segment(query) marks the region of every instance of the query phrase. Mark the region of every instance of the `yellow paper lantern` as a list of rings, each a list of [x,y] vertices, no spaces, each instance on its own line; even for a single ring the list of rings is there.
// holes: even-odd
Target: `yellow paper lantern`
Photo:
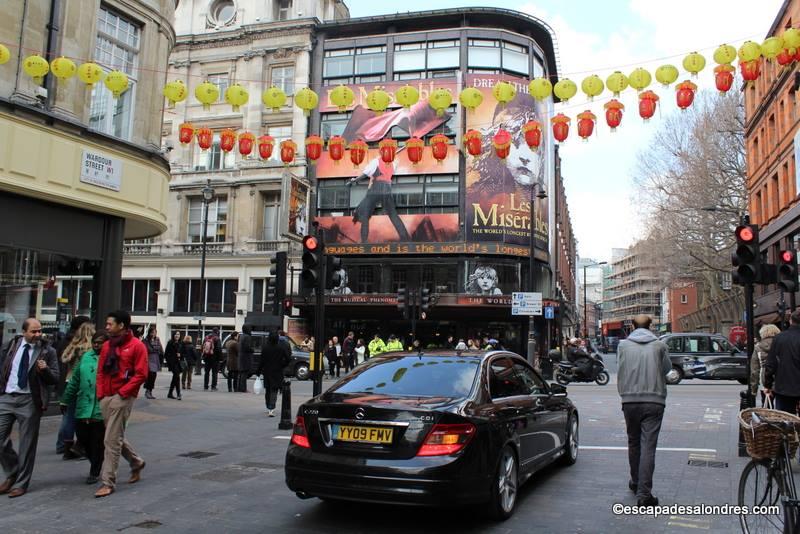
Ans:
[[[179,80],[175,80],[166,84],[163,90],[163,94],[168,100],[170,107],[174,107],[177,102],[182,102],[188,97],[188,90],[183,82]]]
[[[330,92],[330,101],[336,106],[339,113],[345,112],[354,102],[355,98],[355,95],[352,89],[345,85],[339,85]]]
[[[277,112],[286,104],[287,96],[283,90],[275,86],[272,86],[262,92],[262,101],[266,107],[271,108],[273,112]]]
[[[512,83],[505,81],[499,81],[493,86],[492,93],[497,102],[503,106],[512,101],[516,95],[516,89]]]
[[[65,57],[59,57],[51,62],[50,68],[54,75],[61,81],[65,81],[74,76],[77,71],[77,66],[73,61]]]
[[[238,112],[241,106],[246,104],[249,98],[249,93],[239,84],[233,84],[226,89],[224,97],[227,103],[232,106],[232,112]]]
[[[728,44],[723,44],[718,47],[713,54],[713,58],[716,63],[721,65],[730,64],[735,60],[737,54],[736,49],[732,46]]]
[[[569,79],[565,78],[558,81],[555,85],[553,90],[555,94],[561,101],[566,103],[571,98],[577,93],[577,88],[576,84]]]
[[[670,64],[665,64],[657,68],[655,72],[655,76],[656,80],[664,86],[667,87],[672,83],[676,81],[679,75],[678,69],[674,66]]]
[[[366,101],[367,107],[372,111],[379,115],[383,113],[388,107],[391,102],[391,97],[387,92],[379,88],[375,88],[367,94]]]
[[[104,72],[100,66],[95,63],[90,62],[81,64],[78,68],[77,74],[79,79],[90,88],[95,84],[102,80]]]
[[[529,82],[529,93],[537,100],[542,101],[551,96],[553,87],[549,79],[545,78],[535,78]]]
[[[316,107],[319,99],[317,93],[306,87],[297,92],[294,97],[295,104],[303,111],[306,116],[310,115],[310,111]]]
[[[791,47],[795,49],[800,48],[800,30],[796,28],[788,28],[783,32],[782,37],[784,42],[784,46],[791,49]]]
[[[219,98],[219,90],[217,86],[207,81],[202,83],[195,88],[195,96],[197,100],[203,104],[204,110],[210,110],[211,104],[217,102]]]
[[[49,63],[42,57],[38,55],[33,55],[25,58],[23,65],[23,69],[26,74],[32,77],[34,83],[39,84],[43,83],[43,78],[49,71]]]
[[[705,67],[706,61],[703,55],[696,52],[693,52],[684,57],[682,64],[685,70],[695,76]]]
[[[596,96],[600,95],[604,89],[604,85],[602,80],[596,75],[590,75],[583,79],[581,85],[581,89],[587,96],[591,101]]]
[[[748,40],[740,46],[738,53],[739,58],[742,62],[746,62],[753,61],[757,59],[761,56],[761,48],[759,44]]]
[[[607,87],[613,94],[616,97],[629,86],[629,81],[627,76],[620,71],[616,71],[607,77],[606,82]]]
[[[414,105],[419,101],[419,93],[417,89],[408,84],[398,89],[395,93],[395,100],[405,108],[409,108]]]
[[[469,87],[460,92],[459,99],[461,105],[468,110],[473,110],[479,106],[483,100],[483,95],[481,91],[474,87]]]
[[[128,76],[124,73],[120,71],[111,71],[106,76],[104,80],[105,85],[112,93],[114,99],[118,98],[128,89],[129,83]]]
[[[0,44],[0,65],[7,63],[10,60],[11,56],[9,49],[4,45]]]
[[[431,92],[428,101],[430,106],[435,110],[436,110],[437,116],[442,116],[452,103],[452,95],[449,90],[440,88]]]
[[[770,37],[765,40],[761,45],[761,50],[762,54],[765,58],[769,60],[773,60],[784,48],[784,42],[783,38],[779,37]]]
[[[636,68],[628,77],[630,86],[638,91],[640,91],[649,86],[652,80],[652,76],[646,69],[642,68]]]

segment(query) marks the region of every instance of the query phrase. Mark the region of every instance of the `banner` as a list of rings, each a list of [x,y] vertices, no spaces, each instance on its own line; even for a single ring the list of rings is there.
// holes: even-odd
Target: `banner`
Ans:
[[[287,229],[288,233],[298,238],[301,238],[308,233],[309,227],[308,223],[309,215],[308,196],[309,198],[309,186],[297,177],[289,174],[289,194],[282,197],[289,199],[287,215],[288,223]]]
[[[468,157],[466,162],[465,223],[467,241],[498,241],[511,244],[529,246],[531,226],[535,227],[535,245],[537,249],[548,251],[548,216],[546,199],[536,199],[534,226],[530,220],[531,196],[531,183],[540,183],[537,193],[546,182],[543,148],[538,152],[529,148],[524,139],[523,125],[531,120],[538,120],[546,127],[548,122],[544,106],[529,95],[527,80],[506,76],[469,74],[466,79],[465,87],[474,87],[480,90],[484,97],[481,105],[467,113],[467,129],[476,129],[482,134],[482,154],[477,157]],[[505,105],[498,103],[492,94],[492,88],[500,79],[514,83],[517,93],[514,100]],[[501,127],[510,133],[512,143],[509,156],[504,160],[497,158],[491,141]]]
[[[386,244],[397,241],[423,243],[442,243],[458,241],[459,235],[459,214],[417,214],[395,215],[369,215],[364,223],[357,220],[357,214],[350,216],[328,216],[316,217],[323,232],[327,251],[335,250],[334,244],[354,244],[367,243]],[[386,247],[387,253],[391,253],[391,247]]]

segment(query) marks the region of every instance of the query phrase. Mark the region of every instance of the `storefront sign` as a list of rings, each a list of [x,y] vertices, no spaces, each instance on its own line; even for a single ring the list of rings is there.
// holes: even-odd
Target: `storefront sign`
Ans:
[[[332,295],[325,298],[328,304],[380,304],[397,305],[397,299],[396,295],[354,295]]]
[[[538,316],[542,314],[542,294],[538,292],[513,292],[511,305],[512,315]]]
[[[99,153],[83,150],[82,155],[80,178],[81,182],[89,184],[119,192],[121,188],[122,168],[122,161]]]
[[[326,244],[326,253],[334,255],[368,255],[399,254],[497,254],[526,257],[529,252],[529,248],[499,243],[441,243],[430,242],[426,243],[397,243],[371,244]],[[327,217],[321,217],[317,220],[326,221]],[[537,258],[540,253],[537,249]]]

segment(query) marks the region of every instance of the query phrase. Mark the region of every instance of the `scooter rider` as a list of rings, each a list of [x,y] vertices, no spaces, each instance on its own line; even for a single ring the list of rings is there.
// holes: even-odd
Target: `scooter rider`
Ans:
[[[580,340],[574,337],[569,340],[569,347],[567,351],[567,357],[569,361],[575,365],[574,372],[574,376],[578,377],[579,376],[588,380],[590,377],[590,371],[592,363],[592,359],[580,345]]]

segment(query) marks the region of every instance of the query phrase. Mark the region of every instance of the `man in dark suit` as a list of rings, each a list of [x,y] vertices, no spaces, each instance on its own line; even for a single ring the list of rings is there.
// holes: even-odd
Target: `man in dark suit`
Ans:
[[[42,325],[36,318],[28,318],[22,323],[23,335],[14,337],[0,354],[0,443],[5,444],[0,454],[0,462],[7,478],[0,486],[0,494],[8,494],[11,499],[24,495],[30,482],[34,466],[41,414],[47,407],[49,399],[48,386],[57,386],[59,378],[59,368],[55,350],[42,342]],[[19,455],[13,448],[9,438],[14,421],[19,424]]]

